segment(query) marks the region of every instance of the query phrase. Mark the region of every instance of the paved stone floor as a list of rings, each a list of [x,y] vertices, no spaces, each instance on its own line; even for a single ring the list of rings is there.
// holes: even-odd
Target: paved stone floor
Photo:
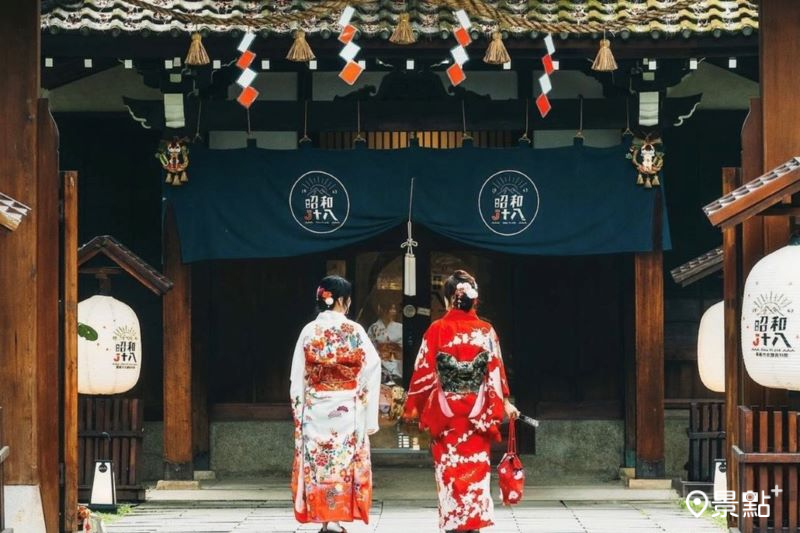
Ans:
[[[627,502],[555,501],[529,502],[514,508],[498,507],[496,515],[496,525],[482,531],[489,533],[579,533],[585,532],[680,533],[718,533],[722,530],[708,519],[694,517],[679,506],[676,500],[670,501]],[[168,533],[189,532],[202,533],[245,532],[279,533],[316,532],[319,526],[297,524],[286,504],[234,502],[167,504],[155,502],[141,505],[131,513],[106,526],[108,533]],[[373,506],[369,525],[354,524],[348,528],[351,533],[437,533],[435,507],[420,502],[415,504],[377,503]]]

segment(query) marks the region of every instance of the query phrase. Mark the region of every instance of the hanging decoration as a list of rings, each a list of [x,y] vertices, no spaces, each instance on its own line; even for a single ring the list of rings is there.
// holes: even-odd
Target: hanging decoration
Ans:
[[[661,144],[661,139],[652,140],[649,135],[643,140],[635,139],[627,156],[638,171],[637,178],[637,185],[642,185],[646,188],[658,187],[660,184],[659,173],[663,167],[664,159],[663,161],[664,153],[656,149],[656,145]]]
[[[454,14],[460,25],[455,29],[453,33],[459,45],[450,50],[454,62],[446,71],[449,79],[452,85],[456,86],[463,82],[466,78],[463,66],[469,58],[465,48],[473,41],[468,33],[471,26],[471,22],[465,10],[462,9],[455,12]]]
[[[610,40],[606,39],[605,30],[599,44],[599,49],[591,68],[595,71],[604,72],[609,72],[617,70],[618,66],[616,62],[610,47]]]
[[[416,37],[411,26],[409,13],[405,12],[399,15],[397,26],[389,39],[390,42],[400,45],[406,45],[416,43]]]
[[[485,55],[483,61],[488,64],[499,65],[509,63],[511,59],[505,46],[502,39],[502,35],[499,31],[495,31],[492,35],[492,39],[488,47]]]
[[[134,311],[126,304],[110,296],[96,295],[78,304],[78,321],[97,333],[91,336],[78,335],[78,391],[82,394],[116,394],[128,391],[136,385],[140,374],[142,353],[139,321]]]
[[[698,371],[702,382],[709,389],[716,392],[725,392],[725,351],[724,340],[725,336],[724,325],[724,302],[721,301],[713,305],[703,314],[699,326],[697,348]]]
[[[542,92],[536,99],[536,104],[542,118],[546,117],[551,109],[551,105],[547,95],[552,89],[550,77],[555,70],[555,65],[552,57],[556,51],[553,40],[552,35],[548,34],[544,39],[547,53],[542,58],[542,62],[544,69],[544,74],[539,79],[540,88]]]
[[[244,108],[249,110],[250,107],[258,97],[259,93],[252,85],[257,75],[256,71],[250,68],[251,65],[255,59],[256,54],[249,49],[255,38],[255,34],[251,32],[247,32],[237,48],[241,54],[235,65],[242,71],[236,82],[242,89],[242,90],[237,100]]]
[[[293,43],[287,54],[286,59],[296,62],[308,62],[315,59],[316,56],[314,54],[305,38],[305,31],[298,29],[295,34]]]
[[[185,64],[191,66],[202,66],[210,64],[210,59],[202,42],[202,36],[199,32],[195,32],[192,36],[190,46],[185,60]]]
[[[418,246],[418,242],[413,239],[412,232],[412,221],[411,217],[412,213],[414,184],[414,177],[411,181],[408,218],[407,223],[407,240],[400,246],[406,250],[404,260],[404,295],[409,296],[416,296],[416,258],[414,252],[414,248]]]
[[[797,272],[800,261],[800,236],[795,235],[788,245],[764,257],[753,267],[745,283],[741,317],[741,346],[746,370],[755,382],[766,387],[800,391],[800,277]]]
[[[340,72],[339,76],[343,81],[349,85],[353,85],[360,76],[364,69],[363,65],[354,60],[361,48],[353,40],[356,34],[356,28],[350,23],[356,10],[351,6],[346,6],[339,19],[338,24],[341,29],[338,39],[344,46],[339,54],[341,58],[345,60],[346,64]]]
[[[165,183],[175,186],[180,186],[189,181],[186,171],[189,165],[189,151],[186,143],[186,139],[180,139],[175,136],[171,142],[163,141],[156,153],[156,157],[159,161],[166,172],[166,176]]]

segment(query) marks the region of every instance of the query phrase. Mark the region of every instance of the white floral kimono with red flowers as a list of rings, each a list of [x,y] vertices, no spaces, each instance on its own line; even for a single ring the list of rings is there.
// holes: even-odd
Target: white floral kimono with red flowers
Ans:
[[[368,524],[372,495],[372,476],[368,435],[378,430],[378,408],[380,388],[380,358],[361,325],[347,319],[343,313],[324,311],[303,329],[298,340],[292,362],[290,393],[295,423],[295,449],[292,482],[292,491],[295,517],[301,522],[347,522],[359,519]]]
[[[504,416],[504,399],[509,393],[498,337],[490,324],[479,319],[474,311],[450,310],[443,318],[433,323],[426,332],[416,361],[406,401],[404,418],[419,419],[420,428],[430,433],[439,503],[439,528],[446,531],[471,531],[492,525],[494,508],[490,490],[490,445],[492,440],[500,440],[499,426]]]

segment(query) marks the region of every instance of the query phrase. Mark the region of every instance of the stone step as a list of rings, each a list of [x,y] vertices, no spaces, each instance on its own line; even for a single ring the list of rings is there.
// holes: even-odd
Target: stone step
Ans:
[[[672,488],[672,479],[646,479],[628,478],[626,481],[626,486],[630,489],[660,490],[668,490]]]

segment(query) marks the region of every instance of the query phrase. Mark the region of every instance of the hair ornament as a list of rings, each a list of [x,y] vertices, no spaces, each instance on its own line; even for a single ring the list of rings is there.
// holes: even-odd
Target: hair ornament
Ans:
[[[466,282],[462,282],[457,284],[456,288],[457,292],[461,293],[471,300],[476,300],[478,297],[478,292],[470,283]]]
[[[316,294],[317,299],[322,299],[326,305],[330,307],[334,304],[333,294],[320,285],[317,289]]]

